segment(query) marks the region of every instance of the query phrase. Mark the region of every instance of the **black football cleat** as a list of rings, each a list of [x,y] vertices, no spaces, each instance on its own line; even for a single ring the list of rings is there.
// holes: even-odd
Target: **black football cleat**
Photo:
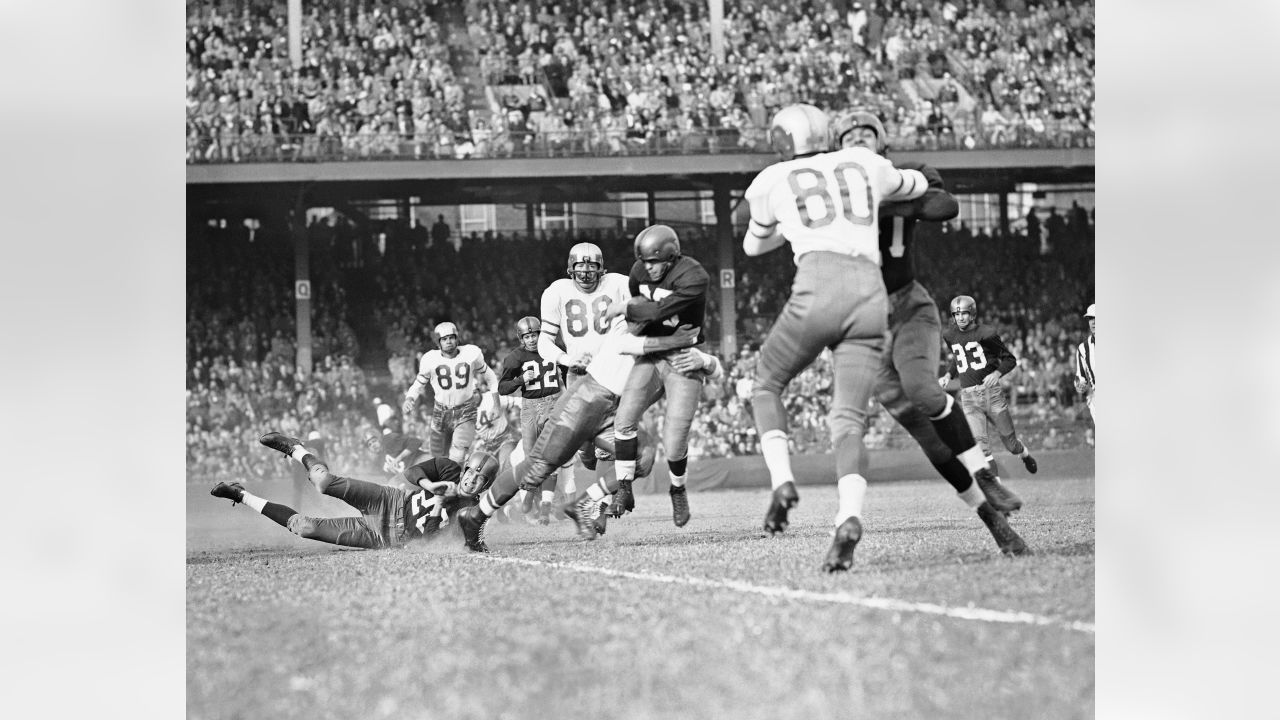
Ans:
[[[220,482],[212,488],[210,494],[215,497],[232,500],[233,506],[243,502],[244,487],[239,483],[230,483]]]
[[[1009,524],[1003,513],[991,507],[990,503],[984,503],[977,508],[977,513],[987,527],[1003,554],[1012,556],[1033,555],[1033,552]]]
[[[633,480],[620,480],[618,489],[614,492],[612,504],[609,507],[609,516],[616,518],[621,517],[624,513],[633,511],[635,506],[632,484]]]
[[[478,506],[463,508],[457,515],[458,524],[462,532],[465,545],[469,551],[485,553],[489,552],[485,539],[485,528],[488,517],[483,514]]]
[[[783,533],[788,526],[788,511],[798,505],[799,497],[793,481],[789,481],[773,490],[771,501],[764,522],[764,530],[771,536]]]
[[[596,539],[597,533],[594,523],[594,514],[598,509],[596,502],[589,497],[584,497],[580,500],[568,500],[560,509],[567,517],[575,522],[578,534],[582,539],[590,541]]]
[[[687,496],[687,492],[686,487],[682,486],[678,487],[672,485],[669,490],[672,504],[673,520],[676,527],[682,527],[688,523],[691,517]]]
[[[862,526],[860,520],[856,517],[850,517],[838,526],[831,547],[828,552],[822,567],[825,572],[831,573],[848,571],[852,567],[854,551],[862,536]]]
[[[983,468],[973,473],[973,478],[987,501],[994,509],[1003,513],[1007,513],[1019,510],[1023,504],[1021,500],[1014,492],[998,481],[998,480],[989,468]]]
[[[259,440],[260,444],[277,451],[289,457],[293,447],[301,444],[299,440],[285,435],[281,433],[272,431],[262,435]]]
[[[1029,454],[1021,457],[1023,463],[1029,473],[1034,474],[1038,472],[1038,465],[1035,459]]]
[[[610,506],[607,502],[601,501],[599,509],[593,522],[596,532],[600,535],[606,534],[607,524],[608,515],[606,511]]]

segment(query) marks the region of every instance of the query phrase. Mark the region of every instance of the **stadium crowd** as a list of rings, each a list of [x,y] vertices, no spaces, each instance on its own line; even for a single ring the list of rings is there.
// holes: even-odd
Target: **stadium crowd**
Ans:
[[[375,398],[396,406],[415,375],[417,356],[434,346],[428,331],[439,320],[458,323],[463,341],[479,345],[492,368],[515,346],[514,323],[519,317],[538,314],[541,289],[564,274],[567,249],[578,240],[600,244],[609,270],[626,274],[632,261],[631,234],[612,230],[513,236],[497,233],[439,242],[425,226],[374,220],[362,228],[336,214],[310,222],[315,371],[309,380],[295,375],[293,247],[286,230],[256,223],[194,222],[188,229],[187,417],[188,478],[201,480],[266,476],[283,472],[278,458],[251,450],[263,426],[301,437],[317,432],[335,464],[374,476],[380,471],[380,456],[364,447],[363,439],[376,428]],[[1019,369],[1008,379],[1023,438],[1036,448],[1071,447],[1090,441],[1084,407],[1073,387],[1072,353],[1084,326],[1080,313],[1093,297],[1093,229],[1089,213],[1076,207],[1002,237],[952,224],[920,227],[919,275],[939,303],[945,321],[947,301],[960,292],[978,297],[980,320],[994,325],[1019,359]],[[757,453],[750,407],[750,378],[759,343],[786,295],[795,266],[779,254],[748,259],[737,249],[739,352],[725,361],[727,376],[707,386],[690,441],[692,459]],[[787,396],[795,452],[827,452],[826,416],[831,374],[825,358],[798,376]],[[702,261],[714,278],[718,269],[713,237],[701,228],[681,228],[684,251]],[[869,447],[913,447],[910,438],[880,411],[866,436]],[[405,434],[427,438],[422,412],[406,419]],[[718,317],[717,292],[708,316]],[[720,330],[712,326],[707,337],[718,340]]]
[[[869,0],[865,3],[842,0],[744,0],[725,9],[723,62],[714,61],[706,5],[702,0],[609,0],[605,3],[564,0],[550,5],[524,0],[384,0],[351,6],[332,0],[306,3],[302,20],[302,63],[296,69],[290,61],[284,4],[263,0],[189,3],[186,77],[188,162],[381,157],[449,158],[571,154],[698,153],[737,149],[767,152],[767,120],[778,107],[803,99],[832,111],[854,106],[872,109],[884,119],[895,148],[1028,147],[1093,145],[1094,7],[1089,0]]]

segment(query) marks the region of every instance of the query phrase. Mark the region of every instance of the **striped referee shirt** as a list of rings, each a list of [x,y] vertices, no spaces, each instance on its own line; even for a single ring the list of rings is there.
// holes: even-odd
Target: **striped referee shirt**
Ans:
[[[1078,345],[1075,356],[1076,362],[1076,373],[1077,379],[1085,381],[1090,388],[1096,387],[1095,365],[1096,351],[1096,338],[1093,334],[1088,339]]]

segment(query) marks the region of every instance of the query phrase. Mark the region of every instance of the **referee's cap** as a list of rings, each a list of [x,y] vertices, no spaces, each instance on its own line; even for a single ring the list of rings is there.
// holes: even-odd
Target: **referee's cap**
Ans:
[[[1096,303],[1094,303],[1089,305],[1084,315],[1085,318],[1096,318]]]

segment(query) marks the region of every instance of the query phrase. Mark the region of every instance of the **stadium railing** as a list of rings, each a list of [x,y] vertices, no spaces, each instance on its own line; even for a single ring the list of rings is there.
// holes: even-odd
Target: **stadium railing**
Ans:
[[[187,164],[207,164],[279,162],[320,162],[386,160],[454,160],[496,158],[538,158],[649,155],[700,155],[730,153],[772,153],[765,135],[757,131],[744,134],[733,128],[639,136],[618,128],[610,130],[581,130],[557,132],[507,132],[451,143],[405,137],[398,133],[380,133],[353,137],[308,134],[286,135],[191,135],[187,137]],[[982,133],[892,136],[889,145],[902,150],[975,150],[1016,147],[1026,148],[1093,147],[1093,136],[1085,132],[1049,129],[1039,134],[1023,128],[1012,128],[991,139]]]

